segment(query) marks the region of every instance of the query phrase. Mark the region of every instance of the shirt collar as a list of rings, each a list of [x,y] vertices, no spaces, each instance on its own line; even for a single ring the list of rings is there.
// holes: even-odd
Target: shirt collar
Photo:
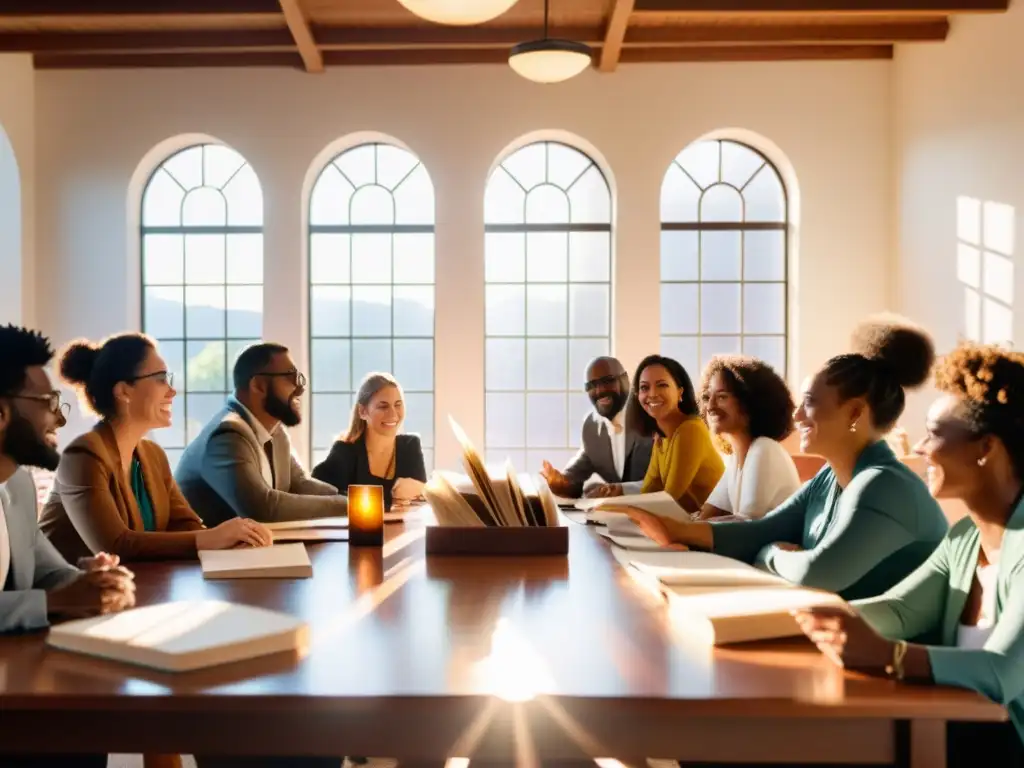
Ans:
[[[272,435],[252,413],[248,408],[232,395],[229,395],[228,400],[235,408],[239,410],[249,423],[254,432],[258,442],[263,445],[272,440]],[[279,427],[275,427],[275,431]]]
[[[623,410],[620,410],[613,419],[609,419],[595,410],[594,412],[598,416],[599,421],[610,434],[615,433],[624,433],[623,416]]]

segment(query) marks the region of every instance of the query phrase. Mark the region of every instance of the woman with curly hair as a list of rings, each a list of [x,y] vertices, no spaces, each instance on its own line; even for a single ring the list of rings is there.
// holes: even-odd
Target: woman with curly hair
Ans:
[[[1019,737],[1007,728],[995,727],[981,740],[976,726],[950,728],[951,757],[960,758],[960,750],[974,745],[973,763],[981,743],[991,765],[1024,765],[1024,571],[1024,353],[965,343],[944,359],[935,379],[941,394],[929,410],[926,435],[914,449],[926,460],[929,489],[936,498],[960,498],[970,513],[953,526],[929,560],[884,595],[854,603],[855,612],[817,610],[797,615],[804,630],[830,658],[851,669],[925,683],[959,686],[977,691],[1007,707]]]
[[[727,516],[745,520],[759,519],[794,493],[800,485],[798,473],[790,454],[780,443],[794,430],[793,413],[795,407],[787,385],[769,364],[752,357],[733,355],[713,357],[704,371],[700,391],[701,414],[713,432],[726,456],[724,474],[701,509],[699,519],[721,518]]]
[[[794,583],[835,592],[847,599],[878,596],[908,575],[927,559],[947,530],[946,518],[921,479],[898,460],[883,438],[904,410],[905,389],[923,384],[935,359],[931,339],[921,331],[895,319],[879,319],[863,324],[854,335],[854,352],[832,358],[806,384],[795,418],[803,451],[822,455],[827,462],[820,472],[772,512],[757,521],[673,521],[633,508],[624,509],[654,541],[708,550],[759,566]]]

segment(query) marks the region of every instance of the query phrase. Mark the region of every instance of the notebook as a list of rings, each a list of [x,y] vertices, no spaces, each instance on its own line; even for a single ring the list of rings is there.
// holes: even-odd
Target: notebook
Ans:
[[[281,613],[260,608],[209,600],[196,600],[165,603],[56,625],[50,629],[47,642],[51,647],[169,672],[182,672],[244,660],[279,652],[303,652],[308,645],[309,627],[300,619]]]
[[[312,576],[312,567],[304,545],[299,543],[273,545],[269,547],[219,550],[200,550],[199,557],[204,578],[209,579],[257,578],[307,578]]]
[[[586,512],[588,521],[606,525],[611,521],[628,517],[624,512],[612,511],[604,508],[613,507],[633,506],[659,516],[677,520],[689,521],[692,519],[689,513],[678,504],[667,492],[661,491],[653,493],[636,494],[604,498],[585,498],[576,502],[576,507]]]

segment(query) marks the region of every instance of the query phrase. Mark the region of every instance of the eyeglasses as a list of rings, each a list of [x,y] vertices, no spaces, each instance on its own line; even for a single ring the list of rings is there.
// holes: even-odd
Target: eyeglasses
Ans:
[[[622,374],[617,375],[609,375],[585,382],[585,391],[590,392],[602,386],[610,386],[618,382]]]
[[[70,412],[70,404],[62,401],[61,394],[55,391],[48,394],[42,395],[36,395],[14,394],[7,396],[13,399],[19,399],[28,400],[45,403],[50,411],[55,415],[63,415],[66,419]]]
[[[258,376],[281,377],[288,379],[296,386],[301,388],[305,388],[307,381],[305,374],[294,369],[282,372],[263,372],[254,374]]]
[[[155,372],[126,379],[127,383],[134,383],[146,379],[155,379],[169,386],[173,386],[174,374],[175,373],[165,370]]]

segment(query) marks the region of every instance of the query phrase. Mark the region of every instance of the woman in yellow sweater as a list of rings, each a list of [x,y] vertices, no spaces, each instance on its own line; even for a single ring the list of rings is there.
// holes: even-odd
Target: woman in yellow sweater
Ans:
[[[691,513],[699,511],[724,472],[724,462],[713,444],[709,430],[699,414],[694,388],[686,371],[676,360],[658,355],[650,355],[641,362],[632,380],[631,392],[626,408],[626,429],[655,439],[650,462],[641,490],[642,494],[665,490],[685,509]],[[595,495],[616,496],[623,494],[621,485],[612,484],[601,487]]]

